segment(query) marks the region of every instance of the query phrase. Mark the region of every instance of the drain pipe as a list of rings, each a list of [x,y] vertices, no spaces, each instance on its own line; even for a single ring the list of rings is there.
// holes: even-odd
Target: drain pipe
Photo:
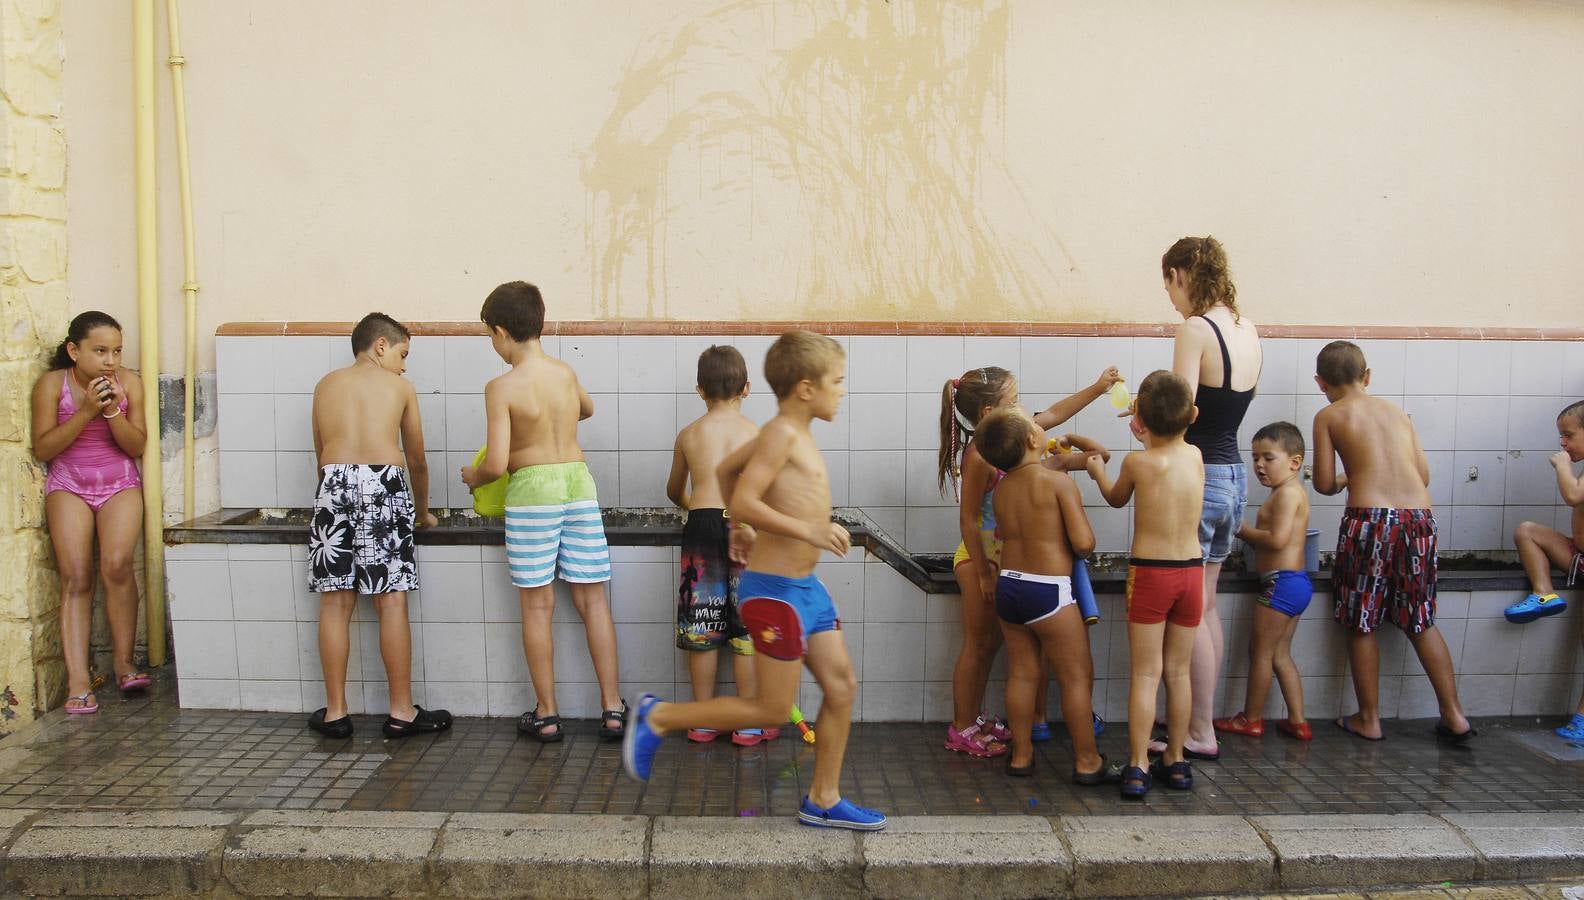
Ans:
[[[139,312],[139,354],[145,390],[144,421],[147,436],[142,461],[144,511],[145,601],[149,665],[163,666],[166,660],[164,556],[163,552],[163,483],[160,444],[160,411],[159,386],[160,356],[158,294],[156,163],[154,79],[155,69],[155,0],[134,0],[133,5],[134,183],[135,187],[137,288]]]
[[[171,71],[179,180],[184,262],[185,329],[183,484],[183,520],[191,520],[195,514],[195,402],[197,339],[197,278],[188,145],[184,95],[184,59],[180,44],[178,0],[166,0],[169,49],[168,63]]]

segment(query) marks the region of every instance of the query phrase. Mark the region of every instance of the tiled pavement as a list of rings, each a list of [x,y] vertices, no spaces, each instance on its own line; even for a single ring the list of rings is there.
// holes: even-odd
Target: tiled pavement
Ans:
[[[67,718],[58,713],[26,733],[0,742],[0,808],[290,808],[467,812],[549,812],[727,816],[791,816],[810,776],[814,751],[791,734],[753,750],[670,741],[657,759],[651,783],[640,786],[621,775],[619,746],[596,741],[593,722],[573,722],[563,743],[545,746],[517,736],[511,719],[460,719],[449,734],[390,742],[379,737],[378,717],[357,717],[357,738],[325,742],[304,729],[302,715],[178,709],[172,684],[162,677],[148,697],[121,701],[112,690],[100,692],[102,711],[95,717]],[[1303,745],[1279,735],[1224,740],[1222,761],[1196,764],[1196,789],[1188,794],[1156,789],[1144,803],[1123,803],[1112,788],[1080,789],[1066,782],[1072,759],[1061,738],[1040,747],[1035,778],[1008,779],[997,761],[972,760],[942,750],[940,725],[859,724],[848,750],[843,793],[894,815],[1035,814],[1039,815],[1512,812],[1576,810],[1584,791],[1584,762],[1559,762],[1537,751],[1561,740],[1540,737],[1551,721],[1506,719],[1480,721],[1481,734],[1471,750],[1444,748],[1432,741],[1429,721],[1388,722],[1386,742],[1367,744],[1319,722],[1314,742]],[[1123,726],[1119,723],[1101,739],[1101,750],[1122,753]]]

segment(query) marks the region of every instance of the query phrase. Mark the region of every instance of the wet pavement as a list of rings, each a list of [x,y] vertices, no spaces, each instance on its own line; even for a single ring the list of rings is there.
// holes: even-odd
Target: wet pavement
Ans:
[[[516,735],[514,719],[460,719],[448,734],[389,742],[379,735],[380,717],[355,717],[357,736],[332,742],[305,730],[303,715],[178,709],[173,682],[163,676],[147,696],[121,700],[112,689],[99,693],[102,711],[91,718],[53,714],[29,730],[0,742],[0,808],[412,810],[442,812],[587,813],[753,817],[793,815],[812,772],[813,752],[790,727],[781,739],[754,749],[672,740],[663,747],[647,786],[628,780],[620,771],[620,744],[598,742],[593,721],[569,723],[565,742],[547,745]],[[1114,788],[1078,788],[1067,782],[1072,763],[1063,735],[1039,747],[1034,778],[1009,778],[998,761],[974,760],[942,750],[942,725],[858,724],[848,748],[843,794],[893,815],[1072,815],[1542,812],[1576,810],[1584,793],[1584,752],[1549,734],[1552,719],[1480,719],[1480,734],[1470,749],[1445,748],[1434,741],[1429,720],[1391,721],[1381,744],[1363,742],[1318,722],[1314,741],[1305,745],[1280,735],[1224,740],[1221,761],[1195,764],[1196,789],[1182,794],[1158,788],[1142,803],[1121,801]],[[1101,751],[1121,756],[1125,727],[1119,722],[1101,738]]]

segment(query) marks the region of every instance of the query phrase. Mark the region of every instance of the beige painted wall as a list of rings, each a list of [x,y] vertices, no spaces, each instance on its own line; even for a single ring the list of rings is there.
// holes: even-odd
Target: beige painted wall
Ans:
[[[1584,139],[1584,5],[1536,0],[1341,0],[1323,5],[1221,0],[1186,7],[1148,2],[792,2],[788,0],[628,3],[237,0],[183,5],[203,309],[203,368],[212,368],[212,327],[227,320],[350,319],[374,307],[408,319],[471,319],[490,286],[516,276],[539,281],[557,318],[604,317],[1165,321],[1171,317],[1155,268],[1162,249],[1180,234],[1213,232],[1227,241],[1247,309],[1257,320],[1286,323],[1584,325],[1584,188],[1577,166]],[[70,140],[71,303],[133,317],[129,25],[125,4],[65,0],[66,104]],[[163,294],[168,302],[164,368],[177,369],[180,273],[167,81],[162,75]]]

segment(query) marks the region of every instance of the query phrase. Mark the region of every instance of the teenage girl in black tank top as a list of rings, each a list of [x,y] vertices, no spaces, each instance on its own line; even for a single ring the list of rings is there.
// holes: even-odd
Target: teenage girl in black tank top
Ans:
[[[1255,393],[1254,381],[1242,390],[1235,389],[1234,373],[1259,372],[1261,360],[1255,327],[1240,315],[1224,249],[1213,237],[1181,239],[1162,257],[1162,271],[1173,305],[1186,320],[1177,333],[1176,371],[1196,383],[1197,418],[1184,438],[1202,451],[1206,477],[1204,510],[1198,529],[1205,560],[1204,613],[1196,639],[1190,669],[1193,708],[1184,752],[1191,758],[1216,758],[1218,750],[1213,721],[1218,672],[1224,651],[1224,637],[1215,605],[1216,581],[1243,516],[1247,495],[1247,474],[1238,447],[1238,431]],[[1216,350],[1211,350],[1203,330],[1193,322],[1200,318],[1214,337]],[[1206,374],[1218,354],[1221,365],[1220,378]],[[1228,338],[1243,362],[1235,368]]]
[[[1195,402],[1199,411],[1197,419],[1190,425],[1185,435],[1185,440],[1200,449],[1205,465],[1242,465],[1237,439],[1238,431],[1255,393],[1254,387],[1241,391],[1232,390],[1233,367],[1225,339],[1219,327],[1209,317],[1200,315],[1213,332],[1219,346],[1223,374],[1221,386],[1213,387],[1201,382],[1197,387]]]

